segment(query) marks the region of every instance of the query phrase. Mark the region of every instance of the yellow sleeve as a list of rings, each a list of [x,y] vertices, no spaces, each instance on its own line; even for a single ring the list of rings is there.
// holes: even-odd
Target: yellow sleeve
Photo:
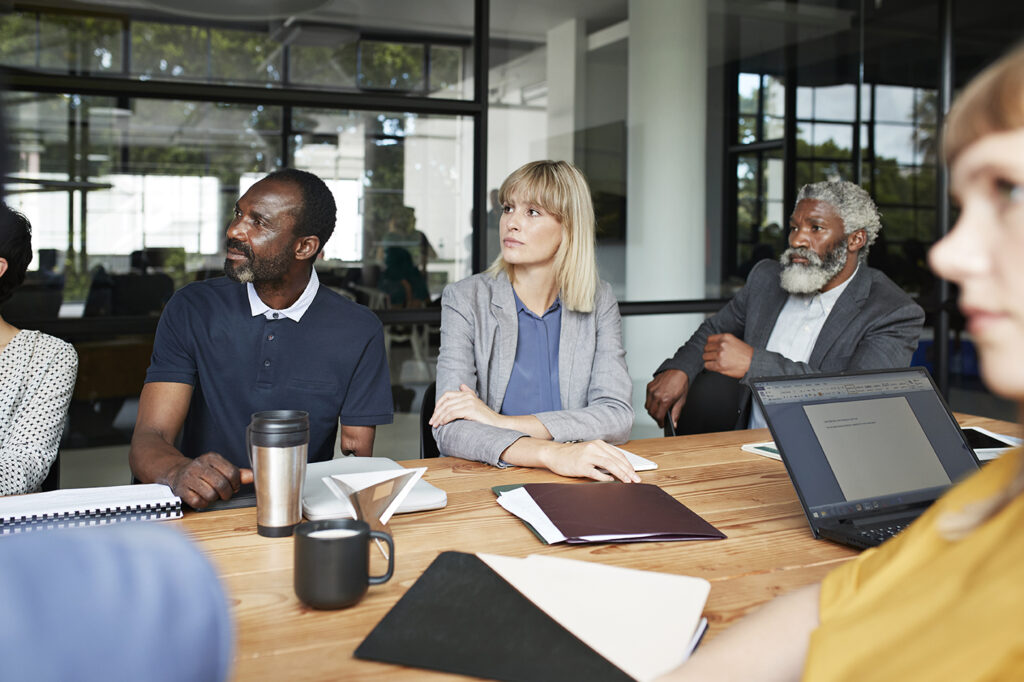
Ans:
[[[833,608],[837,607],[854,596],[862,584],[868,580],[896,554],[905,542],[905,537],[919,524],[915,523],[901,534],[880,546],[863,551],[860,555],[829,573],[821,583],[819,606],[819,620],[823,622],[827,621]]]

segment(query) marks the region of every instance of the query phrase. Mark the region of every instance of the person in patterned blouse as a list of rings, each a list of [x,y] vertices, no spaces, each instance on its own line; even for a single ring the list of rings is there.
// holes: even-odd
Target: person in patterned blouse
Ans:
[[[0,495],[24,494],[38,491],[56,457],[68,407],[77,375],[78,358],[74,348],[66,342],[38,331],[17,329],[0,316]],[[30,223],[25,216],[0,203],[0,310],[24,279],[32,256]]]

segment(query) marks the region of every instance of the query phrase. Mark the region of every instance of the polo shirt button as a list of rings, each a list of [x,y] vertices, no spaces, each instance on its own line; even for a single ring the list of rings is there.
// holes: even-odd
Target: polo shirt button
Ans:
[[[275,338],[274,335],[275,334],[269,334],[267,337],[267,341],[272,340]]]
[[[271,365],[271,361],[269,360],[265,360],[264,362],[264,366],[267,367],[268,367]]]

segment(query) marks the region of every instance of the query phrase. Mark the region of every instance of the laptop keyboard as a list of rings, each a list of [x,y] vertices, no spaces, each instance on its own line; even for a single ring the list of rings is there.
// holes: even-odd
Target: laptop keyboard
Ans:
[[[910,522],[909,520],[894,522],[886,525],[857,529],[856,534],[875,545],[880,544],[886,540],[898,534],[908,526]]]

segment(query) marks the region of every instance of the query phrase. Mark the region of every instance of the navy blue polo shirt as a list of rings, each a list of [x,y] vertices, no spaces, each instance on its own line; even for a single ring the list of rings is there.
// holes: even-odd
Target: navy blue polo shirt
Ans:
[[[309,462],[332,459],[339,420],[345,425],[364,426],[390,423],[394,417],[389,371],[385,353],[382,324],[371,311],[321,286],[299,323],[287,318],[268,319],[263,315],[252,316],[245,285],[224,277],[189,284],[174,294],[161,315],[146,381],[192,384],[194,391],[185,422],[180,450],[192,458],[213,450],[239,467],[249,468],[245,432],[252,413],[265,410],[304,410],[310,414]]]

